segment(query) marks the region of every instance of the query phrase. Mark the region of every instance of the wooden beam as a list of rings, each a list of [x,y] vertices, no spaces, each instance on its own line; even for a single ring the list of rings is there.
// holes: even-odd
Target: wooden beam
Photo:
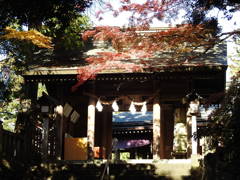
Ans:
[[[83,92],[83,95],[91,97],[92,99],[96,98],[94,99],[98,99],[98,95],[97,97],[95,94],[88,92]]]

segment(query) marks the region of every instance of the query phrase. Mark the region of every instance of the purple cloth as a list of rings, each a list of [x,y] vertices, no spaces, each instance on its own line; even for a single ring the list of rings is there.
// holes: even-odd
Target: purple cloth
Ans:
[[[134,140],[118,140],[118,144],[117,142],[116,147],[118,149],[125,149],[130,148],[141,147],[147,145],[149,145],[151,143],[150,140],[144,139],[138,139]]]

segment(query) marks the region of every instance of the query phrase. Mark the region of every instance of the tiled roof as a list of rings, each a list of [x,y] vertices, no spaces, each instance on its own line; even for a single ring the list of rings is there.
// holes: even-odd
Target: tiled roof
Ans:
[[[157,52],[152,58],[142,59],[123,59],[122,62],[139,64],[143,61],[147,62],[150,67],[144,69],[144,72],[158,72],[187,71],[191,71],[198,68],[221,68],[227,66],[227,46],[225,42],[221,44],[217,44],[215,47],[204,53],[199,50],[191,54],[183,54],[175,59],[173,58],[175,54],[174,52]],[[84,59],[90,56],[97,56],[99,52],[112,52],[115,50],[108,44],[100,42],[95,42],[93,48],[88,50],[83,53],[83,59],[76,61],[69,61],[68,63],[59,65],[53,65],[49,64],[44,66],[34,66],[30,67],[29,71],[24,74],[26,75],[61,75],[72,74],[72,75],[77,74],[78,68],[84,66]],[[120,69],[112,67],[113,68],[106,69],[101,72],[102,74],[109,73],[130,73],[124,69]],[[191,60],[186,62],[188,56],[196,56]],[[171,61],[168,60],[171,59]]]

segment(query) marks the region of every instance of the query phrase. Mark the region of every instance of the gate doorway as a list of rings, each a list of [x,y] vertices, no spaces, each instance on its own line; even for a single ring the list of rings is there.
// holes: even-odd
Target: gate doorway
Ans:
[[[153,131],[153,113],[149,111],[144,114],[140,112],[133,113],[124,111],[119,112],[113,112],[112,117],[112,138],[116,141],[113,148],[113,158],[121,160],[136,159],[153,159],[152,153]]]

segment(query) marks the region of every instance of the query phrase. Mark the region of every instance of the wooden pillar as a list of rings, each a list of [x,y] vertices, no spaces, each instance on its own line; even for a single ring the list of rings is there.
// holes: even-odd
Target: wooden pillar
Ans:
[[[160,106],[159,101],[158,99],[155,99],[153,105],[153,159],[160,159],[160,151],[161,145],[160,141],[161,137],[160,132],[160,115],[161,110]]]
[[[109,157],[112,153],[112,110],[107,110],[109,111],[103,112],[105,113],[104,115],[104,119],[106,123],[105,125],[105,129],[106,135],[105,133],[106,142],[105,147],[106,145],[106,157]]]
[[[192,125],[191,118],[192,117],[187,114],[187,119],[186,117],[187,124],[186,122],[187,126],[186,124],[187,128],[187,157],[189,158],[191,156],[192,152],[192,146],[191,143],[192,145],[191,138],[191,133],[192,135],[191,131],[192,127],[191,128]]]
[[[170,104],[163,104],[161,110],[162,108],[161,125],[160,129],[161,133],[161,138],[163,143],[161,143],[162,147],[161,153],[162,151],[161,158],[164,159],[171,159],[172,157],[173,146],[174,132],[174,113],[173,106]]]
[[[197,132],[197,117],[198,116],[194,115],[191,117],[192,121],[192,139],[191,137],[192,144],[192,155],[196,155],[199,153],[197,152],[198,146],[197,139],[194,138],[194,136]]]
[[[110,154],[111,156],[112,150],[112,110],[109,108],[107,106],[103,112],[102,127],[102,135],[101,133],[102,139],[102,144],[105,149],[105,158],[107,158]]]
[[[3,127],[2,123],[3,123],[0,119],[0,159],[2,159],[3,151]]]
[[[33,143],[34,139],[34,135],[36,135],[36,131],[35,126],[34,128],[31,122],[33,119],[29,117],[24,116],[24,119],[26,123],[25,126],[24,131],[25,129],[24,138],[24,145],[25,157],[24,159],[26,163],[32,162],[33,158],[33,147],[34,149]],[[39,144],[40,146],[40,142],[38,142]],[[40,149],[39,149],[40,151],[42,150]]]
[[[108,134],[106,133],[108,133],[107,124],[107,112],[105,111],[103,111],[102,127],[102,133],[101,137],[102,145],[103,146],[105,150],[105,155],[104,153],[105,157],[104,158],[108,157],[106,156],[107,148],[107,138]]]
[[[93,154],[94,147],[94,143],[95,127],[95,99],[91,98],[90,98],[88,106],[88,114],[87,131],[88,147],[88,159],[93,159],[94,157],[94,152]]]
[[[104,159],[108,156],[106,156],[111,150],[111,145],[112,129],[111,131],[112,125],[112,118],[111,113],[112,115],[112,109],[109,108],[109,106],[105,106],[102,112],[100,112],[96,111],[95,117],[96,115],[95,122],[95,139],[94,137],[95,148],[99,146],[99,158],[104,158]]]
[[[42,150],[43,154],[42,158],[43,156],[43,161],[47,161],[48,157],[48,142],[49,126],[49,119],[48,117],[44,117],[43,120],[43,141]]]
[[[191,101],[189,105],[189,108],[187,114],[190,119],[191,123],[191,153],[192,151],[191,155],[194,156],[198,154],[198,150],[197,152],[198,146],[197,139],[194,138],[194,137],[197,132],[197,116],[199,112],[199,104],[200,104],[199,100],[196,99],[196,100]]]
[[[56,158],[57,160],[61,160],[62,158],[63,142],[63,107],[64,106],[60,105],[55,108],[56,115],[57,113],[56,122],[57,135],[56,140]]]

